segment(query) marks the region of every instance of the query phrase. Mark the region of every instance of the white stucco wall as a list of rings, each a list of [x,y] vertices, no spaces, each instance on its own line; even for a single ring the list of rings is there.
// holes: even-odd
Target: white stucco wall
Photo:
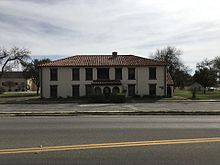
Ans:
[[[84,96],[85,94],[85,85],[89,85],[93,81],[86,81],[85,78],[85,68],[80,67],[80,80],[78,81],[72,81],[72,68],[70,67],[59,67],[58,70],[58,81],[50,81],[50,68],[44,67],[42,69],[42,97],[49,98],[50,96],[50,85],[57,85],[58,87],[58,96],[65,97],[72,96],[72,85],[80,85],[80,96]],[[127,91],[128,85],[129,84],[135,84],[136,90],[136,94],[141,96],[145,95],[149,95],[149,84],[157,84],[157,96],[164,96],[164,89],[161,87],[164,87],[164,66],[157,66],[157,71],[156,80],[149,80],[149,67],[136,67],[135,72],[135,76],[136,76],[135,80],[128,80],[128,67],[122,67],[122,79],[121,81],[122,85],[121,89],[126,89]],[[114,80],[115,78],[115,71],[114,67],[109,67],[109,76],[110,80]],[[93,67],[93,80],[97,80],[97,69]]]

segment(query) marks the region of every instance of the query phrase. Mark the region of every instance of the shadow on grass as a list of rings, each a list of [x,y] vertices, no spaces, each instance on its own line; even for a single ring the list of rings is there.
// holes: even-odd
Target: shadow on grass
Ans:
[[[81,97],[71,98],[73,97],[65,98],[40,98],[40,96],[36,96],[34,97],[11,97],[5,98],[2,100],[3,98],[0,98],[1,101],[0,102],[2,104],[51,104],[74,103],[83,104],[102,103],[149,103],[154,103],[160,100],[166,99],[163,97],[134,97],[130,98],[120,97],[96,97],[92,96],[88,97]]]

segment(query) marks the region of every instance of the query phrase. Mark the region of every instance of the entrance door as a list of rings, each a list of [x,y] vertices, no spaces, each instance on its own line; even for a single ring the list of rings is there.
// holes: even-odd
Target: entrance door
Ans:
[[[152,96],[156,96],[156,84],[149,84],[149,95]]]
[[[57,98],[57,85],[51,85],[50,88],[50,97],[53,98]]]
[[[172,95],[171,87],[168,86],[167,89],[167,97],[171,97]]]

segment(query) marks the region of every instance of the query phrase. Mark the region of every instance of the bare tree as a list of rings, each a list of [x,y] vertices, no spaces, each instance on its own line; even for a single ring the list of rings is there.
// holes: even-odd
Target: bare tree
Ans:
[[[22,63],[23,67],[24,67],[24,71],[26,71],[29,78],[30,77],[34,83],[37,87],[37,94],[39,94],[40,82],[40,76],[39,69],[38,65],[52,61],[51,60],[47,58],[45,59],[40,59],[42,60],[36,59],[35,59],[30,62]]]
[[[162,49],[158,49],[153,53],[152,58],[166,62],[168,67],[168,71],[174,81],[175,86],[178,87],[184,88],[184,86],[188,84],[191,78],[190,74],[188,72],[190,71],[188,67],[184,65],[180,58],[180,57],[183,53],[182,50],[178,49],[175,47],[168,46]]]
[[[0,78],[2,77],[4,73],[6,68],[8,67],[11,62],[14,62],[14,65],[18,64],[29,59],[30,58],[30,54],[31,52],[27,49],[21,49],[17,47],[14,47],[9,50],[8,50],[4,48],[0,48],[0,61],[1,71]]]

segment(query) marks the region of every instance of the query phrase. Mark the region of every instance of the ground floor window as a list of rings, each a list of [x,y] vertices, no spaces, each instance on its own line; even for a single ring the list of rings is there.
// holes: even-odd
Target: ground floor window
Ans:
[[[108,87],[104,87],[103,89],[103,93],[105,96],[109,96],[111,93],[111,89]]]
[[[117,94],[120,93],[120,91],[119,87],[113,87],[112,92],[115,96]]]
[[[135,85],[128,85],[128,96],[135,96]]]
[[[149,84],[149,95],[152,96],[156,96],[156,84]]]
[[[79,85],[72,85],[72,97],[79,97]]]
[[[57,98],[57,85],[51,85],[50,88],[50,97],[53,98]]]
[[[86,85],[85,88],[86,92],[86,96],[89,96],[93,94],[93,90],[92,85]]]
[[[101,95],[102,93],[101,88],[99,87],[95,87],[94,90],[96,95]]]

